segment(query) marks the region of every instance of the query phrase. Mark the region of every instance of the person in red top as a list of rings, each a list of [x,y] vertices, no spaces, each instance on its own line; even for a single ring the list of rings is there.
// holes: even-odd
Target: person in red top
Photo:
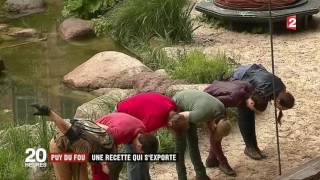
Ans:
[[[49,108],[47,106],[33,105],[38,111],[33,115],[49,116],[49,120],[53,121],[60,132],[58,136],[51,140],[50,145],[50,153],[74,152],[81,153],[113,153],[119,144],[132,144],[136,153],[155,153],[158,148],[158,141],[154,135],[145,132],[146,130],[144,124],[139,119],[124,113],[112,113],[104,116],[96,120],[97,123],[85,120],[74,120],[71,124],[63,119],[57,114]],[[58,180],[72,179],[72,169],[69,163],[53,163],[55,173]],[[92,164],[91,166],[93,170],[93,180],[109,179],[108,172],[109,168],[99,164]],[[110,168],[110,179],[117,179],[121,168],[112,168],[112,165]],[[80,179],[87,179],[86,165],[82,165],[79,169],[80,174],[77,174]]]
[[[116,107],[116,111],[129,114],[141,120],[146,128],[146,132],[153,132],[160,128],[166,127],[172,132],[176,135],[180,135],[183,131],[187,129],[188,125],[187,121],[183,115],[178,114],[178,110],[176,104],[170,97],[154,92],[145,92],[130,97],[118,103]],[[128,180],[150,180],[149,168],[148,163],[132,162],[128,162],[127,170],[128,172]],[[132,145],[128,144],[129,145],[125,145],[125,149],[126,153],[132,153],[133,150]]]
[[[111,134],[115,146],[122,144],[133,144],[134,149],[133,152],[136,153],[141,153],[148,152],[152,153],[156,153],[157,145],[157,139],[152,135],[147,136],[144,133],[146,130],[145,126],[142,121],[130,115],[123,113],[118,112],[116,113],[112,113],[104,116],[96,120],[96,122],[100,127],[104,128],[107,132]],[[106,180],[108,177],[107,173],[103,169],[105,164],[91,163],[91,165],[93,180]],[[112,171],[114,174],[116,180],[122,168],[122,163],[113,163]],[[148,149],[153,149],[152,152]]]

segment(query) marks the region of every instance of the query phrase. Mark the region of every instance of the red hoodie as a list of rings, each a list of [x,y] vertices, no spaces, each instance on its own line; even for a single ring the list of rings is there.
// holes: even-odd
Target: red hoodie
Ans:
[[[175,102],[169,97],[162,95],[159,93],[147,92],[149,93],[141,93],[130,97],[122,101],[117,104],[117,111],[129,114],[141,120],[146,127],[146,132],[151,132],[163,127],[167,126],[168,120],[169,115],[170,111],[177,111],[177,107]]]
[[[134,138],[139,134],[137,133],[143,132],[145,131],[145,127],[143,123],[138,119],[134,117],[124,113],[113,113],[106,115],[96,120],[96,122],[104,125],[108,127],[106,131],[111,134],[114,141],[115,145],[124,144],[130,144]],[[102,171],[102,167],[100,163],[90,163],[91,167],[93,180],[108,180],[109,178],[108,174],[106,174]]]
[[[104,116],[96,120],[96,122],[105,125],[109,127],[105,130],[111,134],[116,145],[123,144],[130,144],[133,139],[135,138],[138,133],[146,131],[145,130],[145,125],[138,119],[128,114],[118,112],[116,113],[112,113]]]

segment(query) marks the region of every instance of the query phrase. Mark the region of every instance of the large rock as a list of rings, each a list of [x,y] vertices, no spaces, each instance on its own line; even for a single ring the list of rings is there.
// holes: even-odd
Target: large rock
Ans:
[[[5,3],[5,7],[7,11],[11,12],[20,13],[24,13],[30,11],[32,11],[36,9],[42,9],[44,5],[44,1],[42,0],[7,0]]]
[[[97,54],[87,61],[76,68],[71,72],[64,76],[63,82],[68,85],[75,88],[88,90],[92,90],[102,88],[113,88],[132,89],[133,85],[133,81],[135,77],[139,72],[152,71],[148,68],[138,60],[125,54],[119,52],[111,51],[106,51]]]
[[[176,93],[180,91],[190,89],[203,91],[208,85],[209,87],[209,84],[181,84],[177,85],[173,85],[169,87],[166,91],[166,95],[171,96],[172,96]]]
[[[157,74],[169,77],[169,76],[165,69],[159,69],[154,72],[157,73]]]
[[[114,109],[117,103],[126,98],[134,94],[134,91],[129,91],[118,89],[110,89],[109,93],[105,91],[106,94],[102,96],[96,98],[88,102],[83,104],[77,108],[74,118],[79,119],[83,119],[94,120],[104,115],[114,111]]]
[[[68,18],[62,22],[59,27],[59,32],[62,38],[66,40],[76,39],[88,37],[92,35],[93,35],[93,29],[91,25],[91,22],[87,20],[83,20],[78,18]]]
[[[168,89],[171,85],[179,83],[176,81],[171,80],[167,75],[163,73],[158,71],[159,72],[142,72],[137,75],[134,81],[134,88],[139,92],[161,92],[159,93],[165,94],[167,89]]]
[[[102,88],[89,92],[92,94],[96,96],[101,96],[107,94],[115,94],[115,96],[120,97],[125,97],[129,94],[133,94],[137,93],[137,91],[133,89],[127,89],[111,88]]]

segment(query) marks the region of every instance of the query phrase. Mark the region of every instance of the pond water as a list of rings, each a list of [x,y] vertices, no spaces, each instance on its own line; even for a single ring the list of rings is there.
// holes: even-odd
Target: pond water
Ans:
[[[29,105],[34,102],[39,102],[50,105],[56,111],[66,118],[72,118],[78,105],[95,98],[88,93],[72,90],[64,86],[61,82],[64,75],[97,53],[103,51],[108,50],[125,51],[122,47],[111,40],[107,38],[93,38],[89,40],[84,40],[71,42],[67,42],[60,39],[56,33],[56,28],[61,20],[60,14],[62,2],[54,1],[49,4],[48,3],[45,12],[5,22],[11,26],[35,28],[47,37],[47,41],[41,41],[31,42],[34,40],[20,39],[14,39],[0,40],[0,55],[4,60],[7,71],[0,76],[0,129],[12,123],[16,125],[36,123],[36,119],[32,115],[33,110]]]

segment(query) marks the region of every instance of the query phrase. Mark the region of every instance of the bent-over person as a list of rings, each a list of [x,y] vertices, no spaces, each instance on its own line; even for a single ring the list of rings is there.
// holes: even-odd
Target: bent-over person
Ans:
[[[248,65],[242,65],[234,71],[232,79],[237,80],[242,80],[248,82],[255,87],[255,90],[261,92],[261,95],[269,101],[274,100],[273,85],[273,78],[274,76],[275,99],[274,101],[276,104],[277,109],[279,109],[279,114],[277,118],[277,123],[281,124],[281,119],[283,115],[282,111],[285,110],[291,109],[294,105],[295,100],[293,96],[290,92],[286,90],[286,86],[280,78],[267,71],[265,67],[260,64],[252,64]],[[266,157],[261,151],[258,146],[255,129],[255,113],[250,109],[246,107],[238,108],[239,117],[238,124],[243,138],[246,146],[244,153],[248,156],[253,159],[258,160],[262,159]]]
[[[252,110],[264,111],[266,108],[268,103],[260,94],[256,92],[254,87],[250,84],[245,81],[234,80],[236,81],[215,81],[204,90],[206,92],[214,97],[218,99],[223,103],[226,108],[231,107],[236,107],[240,108],[242,107],[246,107]],[[206,167],[216,167],[218,166],[221,171],[228,175],[235,176],[236,172],[231,168],[226,157],[224,156],[221,144],[222,139],[215,140],[211,133],[210,136],[210,148],[209,155],[206,161]]]
[[[140,120],[125,113],[112,113],[104,116],[98,119],[94,122],[87,120],[72,120],[71,123],[66,121],[48,107],[47,106],[33,105],[38,111],[33,114],[37,115],[48,116],[50,121],[54,122],[59,131],[58,135],[50,141],[50,153],[62,153],[66,152],[85,153],[110,153],[115,152],[117,145],[130,143],[133,144],[134,152],[139,153],[155,153],[158,148],[158,142],[156,137],[149,133],[145,133],[145,127]],[[91,163],[93,180],[112,179],[118,179],[122,166],[118,167],[118,163]],[[72,179],[72,177],[76,179],[88,179],[86,168],[86,164],[82,164],[79,168],[79,173],[77,173],[75,178],[73,171],[76,171],[72,167],[70,163],[53,163],[55,174],[58,180]]]
[[[230,128],[230,123],[224,119],[226,115],[224,106],[222,102],[208,94],[204,92],[196,90],[184,90],[175,94],[173,98],[181,112],[180,114],[183,114],[189,122],[189,128],[184,136],[180,136],[176,138],[176,151],[179,156],[176,166],[177,171],[179,180],[187,180],[187,175],[184,157],[187,145],[189,150],[190,157],[196,174],[196,180],[207,180],[211,179],[206,175],[206,170],[202,162],[198,144],[197,126],[201,123],[206,123],[208,127],[210,134],[213,134],[213,137],[219,139],[229,134]]]

